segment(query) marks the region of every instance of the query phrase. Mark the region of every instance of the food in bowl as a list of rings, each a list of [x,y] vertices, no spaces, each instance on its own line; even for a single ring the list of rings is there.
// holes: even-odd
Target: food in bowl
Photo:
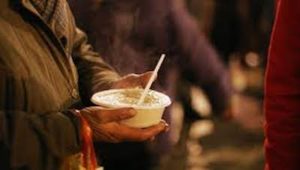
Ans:
[[[137,104],[142,94],[143,89],[115,89],[111,90],[108,90],[96,93],[92,97],[91,101],[96,104],[100,106],[111,108],[115,108],[130,107],[134,108],[138,112],[135,116],[129,119],[122,121],[122,123],[132,127],[145,128],[156,124],[160,121],[165,108],[171,104],[170,98],[166,95],[157,91],[150,90],[146,96],[144,102],[139,105]]]

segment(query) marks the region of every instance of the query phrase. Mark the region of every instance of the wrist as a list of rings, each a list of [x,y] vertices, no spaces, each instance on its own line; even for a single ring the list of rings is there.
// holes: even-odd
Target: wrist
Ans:
[[[71,110],[64,111],[63,114],[69,118],[73,125],[76,132],[77,140],[78,145],[81,146],[81,140],[82,142],[81,135],[81,126],[82,126],[80,118],[79,119],[78,115],[80,112],[79,110],[75,109],[69,109]]]

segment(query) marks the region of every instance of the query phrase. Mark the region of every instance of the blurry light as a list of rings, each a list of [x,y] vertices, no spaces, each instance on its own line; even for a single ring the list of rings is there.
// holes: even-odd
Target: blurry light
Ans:
[[[232,57],[231,57],[229,66],[230,70],[232,85],[233,87],[237,92],[245,90],[247,86],[247,81],[245,73],[242,67],[240,62],[239,57],[234,56]]]
[[[182,128],[184,112],[183,108],[181,104],[177,102],[174,102],[171,107],[171,122],[172,122],[170,126],[172,126],[169,128],[173,130],[170,131],[170,138],[172,142],[173,143],[177,143],[178,139],[179,141],[180,133]]]
[[[207,170],[209,169],[204,168],[208,166],[207,162],[203,159],[203,149],[201,145],[200,145],[198,140],[188,140],[186,143],[187,148],[188,150],[187,165],[187,169],[192,170]]]
[[[258,54],[254,52],[250,52],[246,54],[245,58],[245,62],[246,62],[248,66],[252,67],[256,67],[259,66],[260,62],[260,59]]]
[[[211,106],[206,95],[205,94],[202,90],[196,87],[192,87],[190,92],[192,101],[192,108],[200,114],[201,116],[206,117],[210,115],[211,113]]]
[[[202,152],[203,149],[202,148],[197,141],[187,141],[187,145],[189,152],[190,155],[188,156],[200,156]]]
[[[193,124],[190,131],[190,138],[195,139],[199,139],[201,137],[206,136],[212,133],[214,129],[214,125],[212,121],[208,120],[200,120],[202,121],[198,121],[194,123]]]

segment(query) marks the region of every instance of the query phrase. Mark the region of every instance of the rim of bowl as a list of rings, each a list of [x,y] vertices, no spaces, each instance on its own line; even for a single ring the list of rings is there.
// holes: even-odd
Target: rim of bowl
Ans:
[[[106,103],[104,103],[98,100],[98,96],[102,96],[117,92],[126,90],[127,91],[133,91],[140,90],[142,91],[144,89],[109,89],[111,90],[106,90],[95,93],[91,98],[91,101],[95,104],[97,105],[106,107],[110,108],[114,108],[131,107],[137,109],[155,109],[164,108],[170,105],[171,104],[171,100],[169,96],[168,96],[163,93],[153,90],[150,89],[149,91],[153,92],[161,98],[163,98],[162,101],[163,101],[162,105],[158,106],[144,106],[132,105],[128,104],[118,105],[118,106]]]

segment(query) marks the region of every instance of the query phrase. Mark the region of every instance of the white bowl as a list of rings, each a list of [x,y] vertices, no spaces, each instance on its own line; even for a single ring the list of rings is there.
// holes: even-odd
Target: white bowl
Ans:
[[[117,108],[130,107],[134,108],[137,112],[137,114],[133,117],[122,121],[120,122],[129,126],[139,128],[143,128],[151,126],[159,123],[162,117],[165,108],[171,104],[171,102],[170,98],[166,95],[162,93],[153,90],[149,90],[149,94],[154,98],[153,100],[154,102],[150,104],[146,104],[138,105],[134,103],[136,102],[129,103],[125,103],[112,97],[115,94],[121,94],[142,93],[143,89],[114,89],[110,90],[107,90],[96,93],[92,96],[91,100],[94,104],[105,107],[110,108]],[[137,98],[133,98],[137,101],[139,99]]]

